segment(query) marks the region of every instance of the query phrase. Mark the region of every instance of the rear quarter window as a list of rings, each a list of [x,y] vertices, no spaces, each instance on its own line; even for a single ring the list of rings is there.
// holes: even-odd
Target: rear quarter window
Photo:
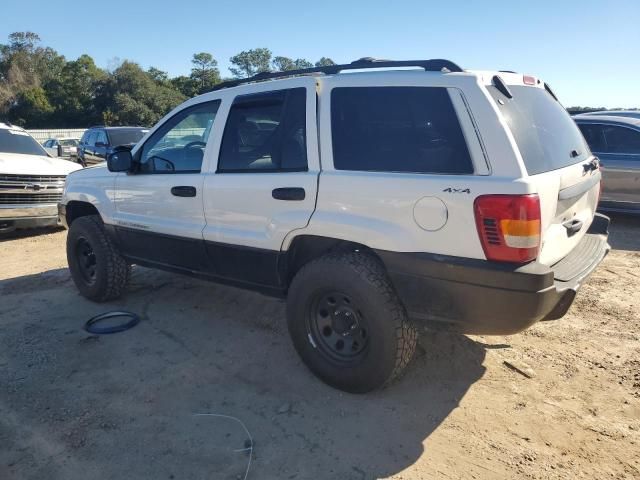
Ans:
[[[530,86],[509,85],[513,98],[506,97],[494,86],[487,87],[513,135],[529,175],[533,175],[562,168],[580,162],[586,161],[592,154],[580,130],[563,106],[544,89]]]
[[[334,167],[338,170],[373,171],[445,174],[473,174],[471,158],[456,114],[447,89],[440,87],[344,87],[333,89],[331,95],[332,134]]]

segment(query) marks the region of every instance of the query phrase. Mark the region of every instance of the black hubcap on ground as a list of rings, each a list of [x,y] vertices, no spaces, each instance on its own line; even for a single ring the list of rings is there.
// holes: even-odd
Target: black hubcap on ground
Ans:
[[[89,284],[94,284],[96,277],[96,257],[92,247],[86,238],[80,237],[77,241],[75,250],[76,258],[80,273],[85,281]]]
[[[317,347],[327,356],[334,360],[347,363],[351,363],[363,355],[368,344],[368,331],[366,322],[361,312],[353,302],[351,297],[342,293],[334,292],[319,294],[311,304],[308,321],[308,332]]]

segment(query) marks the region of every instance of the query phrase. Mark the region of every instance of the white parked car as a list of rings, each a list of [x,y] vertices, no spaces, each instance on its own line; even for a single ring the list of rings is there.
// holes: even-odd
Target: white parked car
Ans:
[[[66,157],[68,158],[77,157],[77,148],[79,144],[79,138],[52,138],[43,142],[43,146],[50,155],[54,157]]]
[[[602,174],[578,128],[546,84],[534,77],[515,73],[466,71],[446,60],[392,62],[363,59],[350,64],[255,76],[249,80],[223,83],[213,91],[187,101],[163,118],[133,149],[122,148],[108,156],[107,165],[71,174],[59,210],[68,227],[67,254],[72,277],[83,296],[99,302],[118,297],[124,290],[132,263],[170,270],[286,297],[288,326],[295,347],[309,368],[324,381],[346,391],[363,392],[379,387],[402,372],[416,350],[417,324],[435,322],[468,334],[513,334],[539,321],[562,318],[572,303],[577,290],[608,252],[608,218],[595,214]]]
[[[42,146],[23,129],[9,124],[0,123],[0,233],[19,228],[56,225],[58,221],[57,205],[62,196],[63,186],[67,174],[81,168],[78,164],[65,160],[49,156]]]

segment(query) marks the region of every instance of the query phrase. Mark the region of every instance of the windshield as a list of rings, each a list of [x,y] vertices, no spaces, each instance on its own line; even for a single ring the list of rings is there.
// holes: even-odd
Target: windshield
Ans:
[[[78,144],[78,140],[76,139],[61,139],[63,140],[59,140],[60,145],[63,146],[77,146]]]
[[[115,146],[136,143],[148,132],[148,129],[136,129],[134,130],[113,130],[108,132],[110,139],[111,145]]]
[[[487,87],[506,121],[516,141],[529,175],[533,175],[562,168],[580,162],[584,162],[591,154],[590,150],[577,126],[566,110],[545,89],[526,86],[508,85],[514,97],[510,99],[493,86]]]
[[[0,129],[0,153],[10,153],[46,156],[47,154],[41,146],[28,134],[20,130],[6,129]]]

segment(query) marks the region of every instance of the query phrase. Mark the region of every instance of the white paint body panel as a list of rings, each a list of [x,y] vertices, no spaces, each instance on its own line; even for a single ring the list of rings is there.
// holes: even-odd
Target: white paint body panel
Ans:
[[[222,128],[212,133],[211,148],[207,153],[209,157],[204,183],[204,210],[206,218],[206,225],[203,234],[205,240],[272,250],[279,250],[286,235],[306,226],[315,208],[318,180],[320,169],[317,138],[316,107],[316,81],[312,78],[305,77],[286,80],[275,85],[267,83],[256,85],[251,89],[251,93],[279,89],[286,89],[304,87],[307,91],[306,116],[308,172],[266,172],[216,173],[218,156],[222,139]],[[305,189],[305,199],[301,201],[285,201],[272,198],[272,191],[277,188],[297,187]],[[226,119],[235,95],[227,95],[217,115]]]
[[[251,84],[216,91],[191,99],[169,113],[134,148],[134,154],[154,131],[178,111],[200,102],[220,100],[221,104],[206,148],[201,174],[141,175],[112,174],[100,167],[79,172],[70,177],[63,202],[82,200],[95,204],[106,223],[118,223],[159,233],[271,250],[287,250],[297,235],[314,235],[342,239],[366,245],[371,248],[400,252],[423,252],[479,259],[486,259],[476,230],[473,203],[482,194],[537,194],[541,197],[543,245],[539,260],[550,265],[573,248],[582,236],[577,235],[568,241],[562,240],[558,222],[565,213],[557,211],[559,189],[577,182],[577,165],[529,178],[514,139],[496,105],[484,86],[496,72],[449,73],[414,71],[382,71],[296,78]],[[460,121],[475,170],[473,175],[444,175],[343,171],[334,170],[332,151],[330,100],[332,87],[403,86],[446,87]],[[234,98],[239,95],[296,87],[307,88],[307,153],[309,168],[307,172],[256,173],[217,173],[218,154],[228,113]],[[444,205],[434,228],[423,228],[415,218],[416,203],[429,196]],[[303,187],[306,193],[305,201],[281,201],[271,198],[272,189],[282,187]],[[595,208],[593,197],[589,196],[576,205],[579,217],[590,224]],[[198,195],[193,198],[172,197],[170,188],[177,185],[195,186]],[[501,73],[510,84],[522,82],[522,76]],[[424,208],[421,223],[431,226]]]

